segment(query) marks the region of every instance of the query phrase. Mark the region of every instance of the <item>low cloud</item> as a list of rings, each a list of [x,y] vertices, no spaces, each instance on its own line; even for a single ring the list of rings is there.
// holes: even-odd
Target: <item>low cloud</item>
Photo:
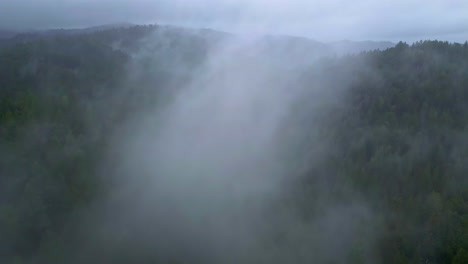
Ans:
[[[338,0],[325,1],[289,0],[249,0],[133,0],[102,0],[98,1],[84,0],[68,0],[64,1],[54,0],[18,0],[16,1],[1,1],[0,6],[0,28],[30,29],[66,27],[80,27],[119,22],[173,24],[198,27],[206,27],[229,31],[252,33],[268,33],[298,35],[326,41],[345,39],[362,40],[366,39],[381,40],[404,40],[408,41],[437,38],[462,42],[468,38],[468,16],[468,2],[455,0],[433,0],[429,1],[415,0],[381,1],[359,0],[352,1]]]

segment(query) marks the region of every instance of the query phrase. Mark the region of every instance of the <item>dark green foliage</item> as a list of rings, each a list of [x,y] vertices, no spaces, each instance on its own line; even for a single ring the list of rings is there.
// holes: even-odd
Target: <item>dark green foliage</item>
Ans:
[[[468,46],[434,41],[425,41],[410,46],[401,42],[394,48],[335,59],[324,60],[321,66],[308,70],[303,82],[307,86],[321,85],[340,98],[337,102],[315,106],[302,105],[293,116],[292,126],[301,131],[293,136],[299,141],[286,156],[292,164],[300,164],[301,185],[293,191],[306,219],[323,200],[347,201],[349,186],[374,209],[383,221],[372,254],[382,263],[468,263]],[[37,258],[49,263],[66,263],[66,254],[73,250],[66,247],[74,235],[70,222],[80,223],[80,214],[105,188],[97,174],[110,138],[118,125],[145,107],[167,101],[168,91],[190,80],[189,71],[201,62],[209,49],[209,31],[202,37],[184,37],[183,32],[168,31],[161,33],[170,40],[168,53],[177,57],[158,57],[156,63],[150,59],[135,60],[129,55],[140,50],[139,40],[158,30],[156,26],[119,29],[69,36],[39,37],[29,41],[17,41],[0,50],[0,263],[28,263]],[[349,263],[366,263],[366,253],[357,242],[348,254]],[[321,125],[318,136],[328,143],[326,149],[317,150],[314,140],[317,135],[309,136],[308,123]],[[171,72],[164,66],[174,59],[181,65],[187,65],[187,71]],[[134,76],[128,73],[131,62],[143,66]],[[321,188],[327,189],[327,197],[318,197]],[[126,90],[127,86],[138,88]]]
[[[65,247],[66,224],[93,200],[99,186],[96,171],[106,144],[105,139],[109,130],[117,121],[112,118],[115,114],[112,107],[106,112],[96,102],[118,90],[118,85],[125,79],[128,54],[112,48],[109,43],[128,37],[135,41],[141,30],[149,31],[144,27],[130,30],[113,30],[95,34],[40,39],[7,47],[0,51],[0,233],[0,261],[27,261],[33,256],[44,254],[58,255],[63,254],[60,249]]]
[[[134,66],[142,61],[132,60],[131,55],[140,52],[142,38],[150,37],[160,31],[158,26],[139,26],[125,29],[115,29],[85,34],[49,36],[34,36],[21,41],[14,40],[0,50],[0,262],[13,263],[45,262],[63,263],[72,249],[70,244],[77,235],[75,230],[82,220],[83,211],[96,199],[98,193],[103,197],[107,188],[98,172],[109,147],[109,140],[120,125],[146,107],[151,107],[158,102],[168,103],[170,88],[180,86],[190,78],[187,74],[175,72],[155,72],[154,68],[169,62],[173,57],[149,59],[144,66]],[[199,62],[200,58],[181,58],[180,63],[190,66]],[[186,51],[198,54],[208,46],[200,41],[198,47]],[[167,39],[177,39],[181,33],[168,33]],[[185,45],[192,43],[190,37],[184,40]]]
[[[351,69],[350,87],[340,104],[321,112],[324,126],[329,128],[325,132],[330,138],[331,153],[324,152],[328,157],[319,165],[312,165],[304,178],[311,183],[311,194],[319,186],[323,187],[324,178],[335,179],[333,186],[350,183],[384,220],[375,251],[382,263],[468,263],[466,252],[468,244],[467,224],[468,214],[468,171],[466,165],[468,161],[468,110],[467,90],[468,50],[466,46],[434,41],[424,41],[411,46],[400,42],[396,47],[383,51],[370,52],[339,60],[340,64],[334,64],[333,75],[326,73],[325,80],[336,80],[336,73]],[[340,85],[341,80],[331,82],[331,87]]]

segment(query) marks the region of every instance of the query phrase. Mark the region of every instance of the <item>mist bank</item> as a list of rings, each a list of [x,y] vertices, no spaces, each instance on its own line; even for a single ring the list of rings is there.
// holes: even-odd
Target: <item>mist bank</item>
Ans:
[[[410,46],[402,42],[384,51],[375,50],[354,54],[356,47],[370,43],[352,43],[353,55],[339,56],[330,45],[300,38],[277,36],[240,36],[215,31],[155,26],[137,26],[11,40],[0,51],[0,156],[0,232],[0,255],[6,262],[29,263],[100,262],[123,263],[410,263],[464,263],[466,256],[467,181],[466,172],[467,77],[468,45],[434,41],[419,42]]]
[[[452,41],[465,41],[468,27],[466,16],[468,9],[467,3],[455,0],[450,1],[436,0],[424,1],[420,0],[402,1],[378,1],[356,0],[352,2],[340,0],[327,1],[307,0],[273,0],[269,1],[261,0],[137,0],[102,0],[98,1],[82,0],[69,0],[65,1],[51,0],[18,0],[0,2],[0,25],[9,29],[38,29],[64,27],[68,28],[121,22],[144,23],[163,23],[191,27],[205,27],[239,33],[256,32],[260,31],[275,34],[286,34],[310,37],[319,40],[338,40],[342,39],[369,40],[414,41],[421,39],[442,39]]]
[[[263,36],[267,42],[277,42],[278,49],[289,49],[289,52],[304,52],[308,53],[312,51],[316,53],[320,53],[324,55],[335,55],[352,54],[372,50],[383,50],[395,46],[395,43],[388,41],[355,41],[347,40],[331,42],[322,42],[303,37],[288,35],[254,34],[258,37]],[[119,29],[135,27],[138,25],[127,23],[116,23],[84,28],[56,29],[44,30],[22,31],[9,30],[5,29],[0,31],[0,45],[14,44],[36,39],[61,36],[67,36],[84,34],[102,31],[112,29]],[[198,32],[198,28],[186,28],[168,25],[159,25],[155,24],[153,28],[170,28],[174,30],[189,31]],[[235,35],[242,36],[245,34],[232,34],[227,32],[204,29],[220,35]]]

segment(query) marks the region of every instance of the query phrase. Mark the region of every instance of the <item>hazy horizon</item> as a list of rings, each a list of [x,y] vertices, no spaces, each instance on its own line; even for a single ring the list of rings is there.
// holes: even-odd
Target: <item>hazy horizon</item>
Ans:
[[[379,1],[378,3],[366,0],[347,1],[337,0],[323,2],[299,0],[288,1],[278,0],[271,1],[259,0],[248,1],[218,0],[178,0],[174,1],[160,0],[138,0],[130,2],[123,0],[111,1],[69,0],[65,1],[49,0],[40,1],[20,0],[0,3],[0,29],[21,30],[35,30],[61,28],[81,28],[100,25],[119,23],[148,24],[167,24],[186,27],[207,28],[234,33],[252,33],[299,36],[325,42],[345,40],[361,41],[365,40],[380,41],[404,41],[411,42],[428,39],[436,39],[454,42],[465,42],[468,38],[468,3],[454,0],[444,1],[439,0],[425,1],[418,0],[404,1]]]

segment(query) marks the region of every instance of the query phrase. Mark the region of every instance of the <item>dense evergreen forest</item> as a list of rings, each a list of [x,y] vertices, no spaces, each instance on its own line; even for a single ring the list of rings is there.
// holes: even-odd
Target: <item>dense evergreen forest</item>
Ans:
[[[352,201],[364,201],[373,215],[374,232],[371,239],[365,231],[353,240],[353,246],[336,255],[344,255],[341,259],[324,259],[324,263],[377,263],[390,264],[431,263],[468,264],[468,43],[462,44],[434,41],[421,41],[410,45],[401,42],[392,48],[365,52],[338,57],[324,57],[311,64],[304,64],[295,77],[304,94],[297,99],[281,133],[288,143],[284,148],[284,158],[289,164],[286,173],[292,178],[274,211],[279,215],[295,210],[305,222],[323,212],[323,204],[340,204],[346,207]],[[209,55],[210,50],[232,35],[205,30],[162,29],[158,26],[134,26],[79,34],[36,37],[2,41],[0,51],[0,263],[74,263],[70,258],[76,254],[80,227],[86,223],[86,212],[112,188],[112,175],[103,172],[114,139],[121,131],[121,126],[139,117],[146,108],[163,107],[175,98],[178,90],[196,78],[197,69]],[[146,254],[146,260],[122,250],[115,253],[123,263],[162,263]],[[278,248],[287,248],[292,235],[282,234],[275,238]],[[302,263],[300,255],[296,256],[290,263]],[[326,239],[340,241],[342,233]],[[317,147],[316,138],[323,142],[323,147]],[[326,98],[315,104],[317,95]],[[114,260],[105,260],[101,263],[121,263]]]

